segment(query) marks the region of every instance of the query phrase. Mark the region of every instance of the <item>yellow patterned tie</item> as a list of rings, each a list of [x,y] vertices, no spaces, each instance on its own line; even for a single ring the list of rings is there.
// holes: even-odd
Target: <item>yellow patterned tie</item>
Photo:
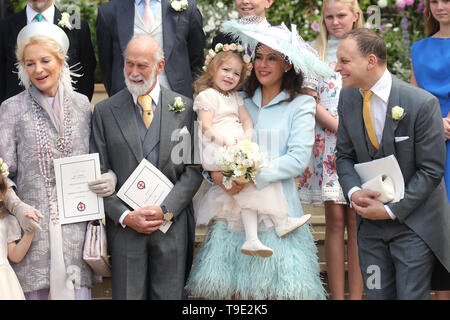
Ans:
[[[137,100],[139,105],[143,108],[142,117],[147,129],[149,128],[151,123],[153,119],[152,98],[148,95],[142,95],[144,96],[139,96]]]
[[[379,145],[375,132],[371,116],[370,109],[370,100],[373,93],[371,90],[366,90],[368,91],[364,91],[363,102],[363,117],[365,126],[370,140],[372,144],[377,150],[379,149]]]

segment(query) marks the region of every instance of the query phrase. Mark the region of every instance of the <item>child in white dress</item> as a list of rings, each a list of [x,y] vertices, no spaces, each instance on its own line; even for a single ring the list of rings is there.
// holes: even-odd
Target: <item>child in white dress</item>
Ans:
[[[33,238],[33,233],[26,233],[21,239],[21,229],[17,219],[6,210],[3,205],[3,200],[8,189],[7,178],[8,173],[7,166],[0,157],[0,300],[25,300],[24,294],[16,275],[9,263],[8,258],[15,263],[20,262],[28,251]],[[26,216],[38,222],[38,217],[31,211],[26,213]],[[21,240],[16,243],[19,239]]]
[[[233,44],[223,46],[219,44],[215,49],[210,51],[206,59],[205,73],[194,83],[196,95],[193,108],[197,112],[202,130],[202,165],[205,171],[222,171],[217,163],[221,147],[233,145],[244,139],[251,140],[253,129],[252,121],[237,90],[246,78],[247,70],[251,68],[249,55],[244,55],[242,46]],[[247,182],[239,193],[231,195],[218,185],[203,183],[194,201],[194,206],[197,225],[209,225],[212,220],[222,219],[227,221],[229,230],[245,229],[246,240],[241,249],[242,253],[253,256],[270,257],[273,253],[272,249],[262,244],[258,238],[258,228],[268,228],[274,226],[277,234],[282,237],[298,228],[307,222],[312,215],[304,215],[299,218],[288,217],[288,209],[281,182],[277,181],[262,189],[257,189],[254,182]]]

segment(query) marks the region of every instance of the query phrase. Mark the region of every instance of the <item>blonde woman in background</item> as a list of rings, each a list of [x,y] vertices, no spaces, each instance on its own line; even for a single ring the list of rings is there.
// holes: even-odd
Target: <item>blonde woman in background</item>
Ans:
[[[328,281],[332,299],[344,299],[345,277],[345,249],[344,232],[347,227],[347,249],[349,292],[349,299],[361,299],[363,287],[362,277],[359,265],[356,226],[356,215],[354,210],[348,206],[338,181],[336,170],[336,146],[338,122],[337,109],[340,91],[342,87],[342,82],[340,73],[335,73],[332,77],[319,83],[318,87],[314,88],[317,93],[317,100],[315,142],[309,166],[299,178],[299,194],[302,204],[324,204],[326,223],[325,252],[327,264]],[[319,25],[319,34],[313,45],[318,52],[320,59],[325,62],[334,70],[336,63],[336,53],[339,41],[346,32],[363,26],[363,15],[356,0],[324,0]]]

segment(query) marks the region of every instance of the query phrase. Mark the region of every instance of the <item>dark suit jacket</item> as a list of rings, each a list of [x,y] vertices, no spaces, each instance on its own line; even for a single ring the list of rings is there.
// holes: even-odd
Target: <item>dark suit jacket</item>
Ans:
[[[193,79],[201,72],[204,60],[205,35],[202,28],[202,17],[197,7],[195,0],[188,0],[188,8],[184,11],[178,12],[172,9],[169,0],[161,0],[163,39],[163,47],[165,62],[165,71],[172,90],[192,98],[193,94]],[[104,84],[110,97],[125,87],[123,72],[124,64],[124,53],[127,45],[134,33],[134,27],[135,7],[134,0],[113,0],[103,4],[98,8],[97,27],[97,36],[99,52],[99,60]]]
[[[339,122],[337,144],[337,159],[336,163],[339,180],[346,197],[353,186],[361,187],[361,181],[354,168],[354,164],[365,162],[391,155],[395,155],[403,175],[405,186],[404,199],[396,203],[387,204],[400,223],[404,223],[424,240],[445,268],[450,272],[450,208],[447,198],[443,178],[445,167],[445,145],[442,118],[438,100],[428,92],[408,84],[392,76],[392,85],[382,138],[378,152],[369,142],[364,125],[362,113],[362,96],[357,88],[342,89],[340,96],[338,108]],[[405,116],[400,120],[394,120],[389,116],[394,105],[404,108]],[[396,142],[394,137],[410,137],[405,140]],[[357,215],[357,226],[361,221],[361,216]]]
[[[0,22],[0,103],[8,98],[17,94],[24,90],[23,86],[19,85],[19,81],[15,65],[17,61],[15,53],[17,36],[21,29],[26,26],[27,22],[26,9],[25,9],[16,14],[6,18]],[[81,28],[69,30],[67,28],[63,28],[69,38],[70,44],[68,52],[68,61],[69,67],[73,66],[78,63],[81,64],[74,67],[72,71],[83,76],[79,77],[72,77],[75,82],[73,86],[76,91],[85,95],[91,100],[94,89],[94,74],[96,63],[96,59],[91,40],[89,25],[86,21],[81,20]],[[57,24],[61,17],[61,12],[55,7],[54,23]]]

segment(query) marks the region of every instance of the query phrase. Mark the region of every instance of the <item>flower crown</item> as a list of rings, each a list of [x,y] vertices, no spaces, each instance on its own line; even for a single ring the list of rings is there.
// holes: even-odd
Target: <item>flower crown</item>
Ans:
[[[9,174],[8,167],[6,163],[5,162],[4,163],[2,158],[0,158],[0,176],[4,177],[5,179]]]
[[[253,66],[251,62],[251,57],[248,55],[244,53],[245,49],[242,45],[234,43],[228,44],[217,43],[214,49],[210,49],[207,56],[206,55],[205,63],[203,69],[205,72],[207,69],[208,65],[219,52],[224,51],[224,52],[229,51],[235,51],[241,55],[243,61],[246,65],[247,70],[246,75],[249,76],[252,70]]]

